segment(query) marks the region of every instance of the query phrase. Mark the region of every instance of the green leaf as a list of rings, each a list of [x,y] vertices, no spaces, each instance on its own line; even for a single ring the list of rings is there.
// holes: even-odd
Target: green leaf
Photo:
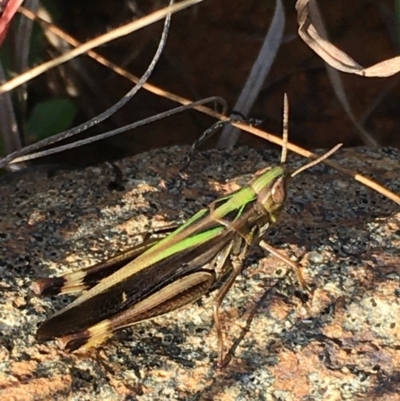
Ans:
[[[28,137],[33,137],[38,140],[46,138],[68,129],[71,125],[76,114],[77,109],[71,101],[67,99],[51,99],[39,103],[35,105],[26,124],[26,133]]]

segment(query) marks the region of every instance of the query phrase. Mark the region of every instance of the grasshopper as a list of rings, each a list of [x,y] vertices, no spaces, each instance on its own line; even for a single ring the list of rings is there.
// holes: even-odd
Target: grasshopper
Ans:
[[[91,347],[104,341],[116,331],[175,310],[193,302],[213,290],[218,289],[213,304],[213,311],[218,340],[219,367],[224,365],[224,349],[220,313],[220,306],[242,268],[243,261],[251,245],[260,240],[268,228],[277,221],[286,201],[288,181],[296,175],[327,158],[340,147],[340,144],[317,159],[290,173],[285,166],[287,151],[285,144],[282,151],[280,165],[258,171],[247,185],[229,195],[213,201],[208,207],[201,210],[167,236],[160,239],[152,239],[128,251],[106,261],[62,277],[40,279],[33,284],[34,293],[45,295],[84,291],[80,297],[42,323],[37,331],[36,339],[43,342],[57,337],[66,351],[72,352],[82,347]],[[307,288],[298,266],[262,240],[259,245],[295,268],[301,288]],[[284,141],[287,145],[287,102],[284,120]]]

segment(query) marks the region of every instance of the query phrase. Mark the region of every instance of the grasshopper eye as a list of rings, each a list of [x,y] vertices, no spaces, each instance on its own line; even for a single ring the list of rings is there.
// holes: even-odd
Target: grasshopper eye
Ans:
[[[286,185],[285,180],[283,177],[279,177],[273,185],[271,189],[271,196],[274,202],[278,204],[282,204],[285,201],[286,197]]]

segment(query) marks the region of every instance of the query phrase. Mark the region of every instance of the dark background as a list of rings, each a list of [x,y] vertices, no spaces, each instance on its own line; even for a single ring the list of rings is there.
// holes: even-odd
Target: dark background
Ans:
[[[199,5],[174,15],[166,49],[149,81],[167,90],[194,100],[215,95],[223,96],[232,108],[246,80],[270,24],[276,1],[209,0]],[[336,98],[322,61],[297,35],[295,1],[285,1],[286,23],[284,41],[250,116],[264,118],[263,130],[280,134],[283,92],[288,92],[290,103],[290,140],[307,148],[329,147],[342,141],[347,146],[364,145],[354,127]],[[397,54],[400,40],[393,1],[375,1],[319,0],[318,4],[323,15],[331,40],[363,66],[368,66]],[[33,99],[49,96],[65,96],[66,78],[79,88],[78,96],[73,99],[79,110],[75,123],[82,122],[115,103],[132,87],[132,83],[84,55],[79,58],[79,69],[73,69],[70,63],[29,83],[29,90]],[[196,112],[187,112],[117,137],[61,156],[56,156],[56,160],[70,163],[95,162],[105,159],[113,159],[159,147],[193,142],[215,120]],[[365,117],[364,126],[382,146],[400,146],[399,123],[399,77],[369,79],[341,73],[349,101],[357,118]],[[87,2],[78,0],[52,2],[56,24],[83,42],[130,21],[136,15],[145,15],[163,6],[166,2],[145,1],[137,2],[123,0]],[[144,72],[155,51],[161,32],[162,22],[105,45],[95,50],[117,64],[139,76]],[[176,106],[178,105],[142,90],[130,103],[109,120],[92,129],[89,134],[104,132]],[[242,134],[239,143],[255,147],[268,147],[269,143],[247,134]],[[48,45],[44,44],[44,59],[50,56]],[[369,115],[363,115],[370,108]]]

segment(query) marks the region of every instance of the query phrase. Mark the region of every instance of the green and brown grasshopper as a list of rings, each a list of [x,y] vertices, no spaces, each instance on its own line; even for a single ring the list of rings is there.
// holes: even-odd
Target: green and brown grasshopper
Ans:
[[[285,166],[287,150],[283,148],[280,165],[258,171],[246,186],[229,195],[216,200],[208,207],[201,210],[165,238],[150,240],[146,243],[97,265],[57,278],[47,278],[36,281],[33,287],[35,293],[44,295],[85,291],[76,300],[44,322],[39,328],[36,335],[37,340],[42,341],[58,338],[66,350],[71,352],[83,347],[89,347],[102,342],[118,330],[175,310],[195,301],[212,290],[218,289],[214,301],[214,317],[218,338],[219,366],[223,366],[224,358],[223,336],[219,311],[220,306],[239,273],[250,246],[261,239],[266,230],[277,221],[286,201],[288,181],[302,171],[322,161],[338,149],[339,145],[322,156],[292,173],[288,172]],[[295,269],[301,286],[305,289],[306,285],[298,266],[263,241],[259,245],[283,260]],[[284,119],[284,139],[287,144],[287,115]]]

